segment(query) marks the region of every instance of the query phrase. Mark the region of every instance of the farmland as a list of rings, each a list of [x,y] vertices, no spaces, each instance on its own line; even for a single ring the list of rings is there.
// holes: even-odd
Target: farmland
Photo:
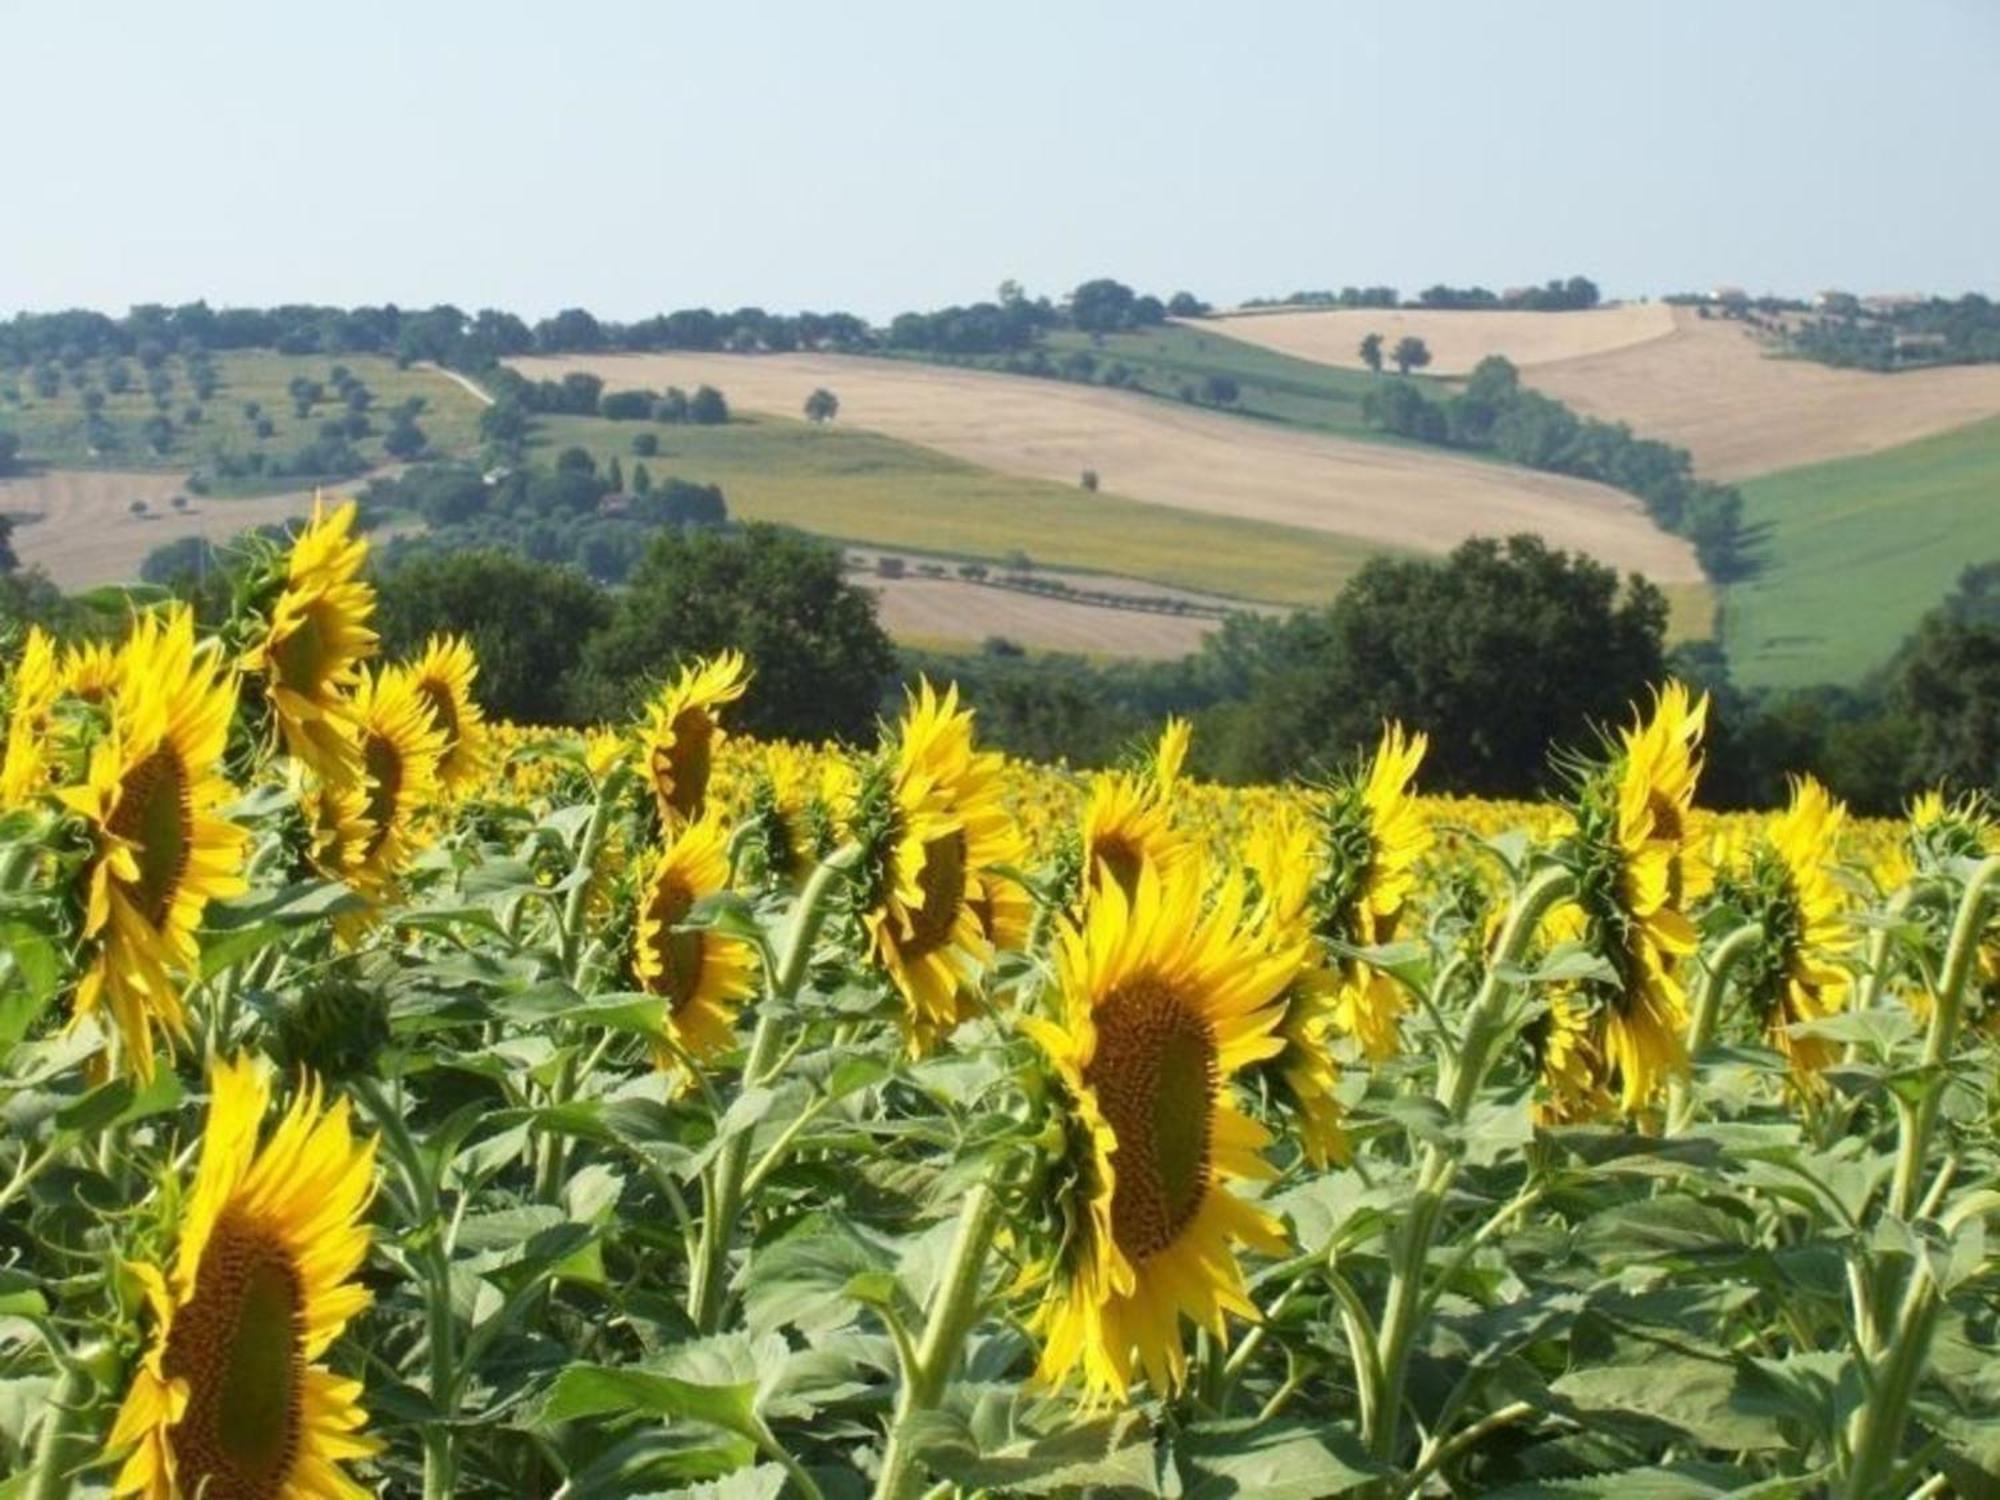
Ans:
[[[1077,486],[999,472],[937,451],[841,425],[821,428],[787,417],[758,416],[719,426],[645,426],[659,438],[659,453],[645,460],[653,474],[723,487],[733,519],[779,523],[840,541],[997,562],[1023,552],[1037,565],[1113,574],[1254,601],[1294,605],[1326,602],[1373,550],[1336,535],[1301,527],[1252,522],[1083,491]],[[533,452],[545,460],[569,445],[583,447],[604,464],[615,456],[628,467],[635,461],[629,445],[640,424],[585,417],[546,417],[537,420]]]
[[[1662,439],[1689,449],[1701,478],[1732,481],[1835,459],[1875,453],[2000,414],[2000,366],[1960,366],[1883,374],[1773,356],[1752,332],[1733,320],[1699,318],[1691,309],[1676,309],[1673,334],[1636,346],[1536,368],[1528,382],[1587,415],[1628,423],[1643,436]]]
[[[1245,420],[1111,390],[977,371],[820,355],[742,356],[676,353],[638,356],[575,356],[514,361],[523,373],[544,378],[589,369],[614,389],[717,384],[740,410],[790,415],[818,385],[832,388],[841,400],[841,423],[898,438],[994,471],[1073,486],[1085,470],[1097,473],[1106,494],[1213,517],[1329,533],[1355,551],[1406,550],[1442,552],[1467,536],[1529,532],[1666,584],[1699,582],[1700,574],[1688,545],[1654,527],[1633,499],[1604,486],[1418,449],[1401,449]],[[1238,592],[1209,577],[1165,577],[1150,566],[1125,565],[1112,570],[1225,592]],[[1091,531],[1102,525],[1101,497],[1075,497],[1073,510]],[[815,529],[844,535],[839,520],[829,515]],[[972,550],[950,543],[926,544],[941,550]]]
[[[1724,640],[1737,679],[1751,685],[1800,686],[1822,681],[1852,681],[1883,663],[1924,612],[1936,605],[1964,566],[2000,556],[2000,420],[1990,420],[1873,455],[1795,468],[1744,483],[1746,523],[1761,535],[1761,572],[1728,591],[1722,614]]]
[[[334,387],[336,369],[343,369],[369,393],[368,430],[346,439],[365,468],[388,460],[382,444],[393,408],[413,399],[424,403],[415,420],[435,452],[462,452],[476,446],[479,399],[437,369],[399,366],[391,359],[371,355],[301,356],[262,351],[223,351],[210,356],[214,387],[204,400],[187,359],[168,356],[152,371],[131,360],[95,360],[58,370],[55,395],[41,394],[33,371],[0,372],[0,426],[20,434],[24,459],[31,463],[73,468],[190,470],[260,453],[272,459],[286,458],[320,439],[322,425],[350,414]],[[277,476],[232,484],[238,491],[283,490],[297,483]],[[300,379],[322,388],[303,412],[291,388]],[[167,419],[161,445],[150,441],[144,425],[156,416]]]
[[[1674,332],[1673,310],[1663,304],[1624,303],[1586,310],[1542,312],[1497,309],[1462,310],[1352,308],[1312,310],[1279,308],[1222,315],[1183,326],[1208,330],[1296,359],[1354,371],[1365,368],[1358,349],[1362,339],[1371,333],[1383,335],[1385,353],[1406,335],[1423,339],[1433,358],[1426,371],[1433,376],[1463,376],[1488,355],[1501,354],[1524,370],[1587,356],[1639,347]]]
[[[214,542],[226,541],[243,531],[306,514],[312,505],[310,491],[237,499],[213,499],[189,494],[181,474],[83,470],[52,470],[38,475],[0,479],[0,513],[14,519],[13,545],[24,565],[42,568],[59,587],[74,589],[134,580],[149,551],[182,536],[201,535]],[[147,503],[144,515],[131,511],[134,500]],[[177,495],[186,501],[184,509],[170,504]]]
[[[942,362],[1013,373],[1032,372],[1103,381],[1121,366],[1128,390],[1180,400],[1201,400],[1206,382],[1219,376],[1235,383],[1238,392],[1228,408],[1235,413],[1288,423],[1363,441],[1401,445],[1405,442],[1365,422],[1361,403],[1375,382],[1370,375],[1266,348],[1232,335],[1235,326],[1195,321],[1106,334],[1086,334],[1067,329],[1050,330],[1034,354],[956,356]]]

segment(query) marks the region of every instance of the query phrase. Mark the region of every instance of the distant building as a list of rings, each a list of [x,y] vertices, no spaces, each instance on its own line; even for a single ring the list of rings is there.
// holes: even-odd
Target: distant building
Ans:
[[[1860,300],[1863,308],[1877,314],[1889,314],[1924,303],[1927,299],[1919,293],[1899,293],[1885,294],[1879,293],[1863,296]]]
[[[1730,304],[1746,303],[1750,300],[1744,287],[1732,285],[1718,285],[1711,288],[1709,298],[1712,302]]]

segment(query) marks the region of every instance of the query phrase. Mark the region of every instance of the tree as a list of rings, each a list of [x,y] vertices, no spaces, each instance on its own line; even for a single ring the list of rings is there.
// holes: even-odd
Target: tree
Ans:
[[[19,559],[12,542],[14,522],[11,516],[0,513],[0,576],[10,577],[18,571],[20,566]]]
[[[1172,295],[1166,305],[1166,313],[1175,318],[1194,318],[1203,316],[1210,310],[1209,305],[1189,292],[1179,291]]]
[[[1081,486],[1084,490],[1095,493],[1099,488],[1100,480],[1098,472],[1094,469],[1086,469],[1082,471],[1080,482]]]
[[[1080,284],[1070,296],[1070,318],[1078,330],[1093,333],[1109,333],[1131,326],[1134,320],[1137,299],[1131,288],[1109,278],[1100,278]]]
[[[813,423],[823,423],[834,419],[839,409],[839,398],[827,388],[821,387],[812,391],[804,402],[804,414]]]
[[[710,386],[704,385],[698,388],[689,402],[687,412],[689,421],[703,425],[720,425],[729,422],[729,411],[726,400],[720,391]]]
[[[1899,656],[1891,698],[1914,730],[1912,779],[1927,785],[1942,782],[1961,788],[1991,788],[2000,784],[2000,562],[1966,568],[1954,593],[1924,619]]]
[[[1391,356],[1400,374],[1408,375],[1411,370],[1427,366],[1431,361],[1431,353],[1423,340],[1413,335],[1406,335],[1398,341]]]
[[[528,430],[529,414],[523,405],[511,396],[504,396],[485,408],[479,418],[480,436],[487,442],[505,446],[516,444],[524,439]]]
[[[644,390],[624,390],[602,396],[599,405],[600,415],[611,420],[650,420],[654,414],[655,398],[651,392]]]
[[[1360,341],[1359,352],[1361,359],[1370,371],[1379,374],[1383,367],[1383,336],[1379,333],[1370,332]]]
[[[420,427],[407,416],[401,416],[383,437],[383,449],[392,457],[404,461],[414,460],[428,448],[428,439]]]
[[[641,458],[655,456],[659,450],[659,439],[656,433],[648,431],[635,434],[631,444],[632,453]]]
[[[876,619],[872,595],[844,581],[840,551],[770,525],[754,524],[735,534],[703,529],[660,532],[633,573],[610,626],[589,648],[590,707],[610,717],[633,709],[657,680],[686,660],[733,647],[744,652],[756,674],[755,690],[743,701],[737,722],[752,733],[801,739],[864,739],[872,729],[884,683],[895,668],[895,653]]]
[[[413,655],[434,632],[461,632],[470,638],[480,665],[474,693],[490,714],[530,725],[576,722],[571,690],[589,641],[611,621],[610,596],[572,568],[537,563],[492,550],[421,554],[401,563],[378,580],[377,626],[387,656]]]
[[[0,428],[0,475],[9,474],[18,466],[22,443],[18,433]]]
[[[1427,730],[1431,746],[1424,770],[1434,785],[1483,795],[1527,796],[1550,781],[1552,750],[1588,746],[1597,727],[1622,720],[1662,674],[1667,601],[1652,584],[1549,547],[1533,536],[1466,541],[1444,560],[1375,558],[1365,565],[1332,606],[1268,627],[1255,656],[1256,680],[1246,705],[1228,720],[1223,769],[1232,776],[1266,781],[1332,761],[1373,742],[1386,718]]]
[[[1203,398],[1211,404],[1222,406],[1232,405],[1239,399],[1240,391],[1239,384],[1233,377],[1223,374],[1211,374],[1203,381]]]

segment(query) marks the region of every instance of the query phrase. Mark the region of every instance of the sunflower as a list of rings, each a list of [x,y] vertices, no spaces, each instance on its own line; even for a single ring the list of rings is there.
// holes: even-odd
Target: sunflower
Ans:
[[[64,649],[61,668],[62,689],[67,695],[95,704],[102,704],[116,688],[121,667],[120,652],[109,641],[91,640],[72,644]]]
[[[235,792],[219,770],[236,701],[237,682],[210,651],[196,647],[192,613],[181,607],[142,619],[122,649],[117,688],[108,700],[106,732],[92,749],[85,781],[57,793],[64,805],[85,820],[91,844],[82,932],[92,951],[74,1000],[78,1021],[106,1007],[121,1043],[125,1067],[150,1080],[156,1022],[177,1038],[185,1030],[185,1015],[173,973],[193,969],[199,958],[196,932],[209,900],[239,893],[247,835],[216,812]]]
[[[1546,1008],[1523,1029],[1523,1038],[1536,1071],[1539,1087],[1534,1111],[1538,1122],[1551,1125],[1570,1124],[1601,1118],[1611,1112],[1612,1098],[1607,1088],[1606,1065],[1595,1035],[1593,999],[1586,984],[1560,981],[1545,988]],[[1588,922],[1580,906],[1567,902],[1557,905],[1543,919],[1536,937],[1543,953],[1584,941]],[[1489,928],[1489,941],[1498,933],[1503,913],[1494,911]]]
[[[780,741],[766,746],[762,762],[751,782],[741,813],[748,835],[745,862],[749,878],[796,890],[801,888],[819,860],[830,851],[832,836],[830,804],[806,751]]]
[[[1312,895],[1320,937],[1359,948],[1381,946],[1393,941],[1417,881],[1417,866],[1433,845],[1432,830],[1411,788],[1428,746],[1425,735],[1407,735],[1398,723],[1387,723],[1366,770],[1337,781],[1322,804],[1322,869]],[[1400,1025],[1410,1002],[1401,985],[1388,975],[1357,959],[1341,967],[1333,1017],[1340,1031],[1355,1038],[1368,1058],[1379,1061],[1395,1055],[1400,1046]]]
[[[1311,935],[1310,897],[1316,864],[1312,830],[1291,807],[1279,803],[1253,828],[1244,864],[1256,877],[1261,892],[1252,925],[1271,951],[1297,954],[1297,968],[1282,992],[1283,1016],[1276,1030],[1284,1049],[1261,1068],[1297,1120],[1300,1140],[1308,1162],[1317,1169],[1348,1160],[1348,1144],[1342,1122],[1344,1112],[1336,1093],[1340,1070],[1332,1051],[1339,978],[1328,965],[1323,947]]]
[[[457,792],[478,784],[485,771],[491,737],[480,706],[472,696],[472,686],[479,667],[470,643],[461,636],[432,636],[421,655],[407,668],[417,692],[429,703],[434,725],[444,737],[445,749],[437,768],[439,782],[446,792]]]
[[[1229,1178],[1266,1179],[1276,1175],[1261,1154],[1271,1136],[1231,1098],[1231,1076],[1282,1051],[1280,996],[1300,962],[1297,949],[1274,951],[1244,928],[1245,885],[1232,876],[1206,910],[1199,864],[1166,876],[1143,866],[1131,901],[1114,881],[1099,890],[1080,926],[1065,920],[1057,938],[1057,1019],[1024,1018],[1020,1024],[1046,1057],[1062,1104],[1067,1156],[1053,1197],[1061,1228],[1034,1326],[1045,1341],[1038,1374],[1053,1384],[1078,1371],[1092,1397],[1123,1397],[1138,1368],[1162,1395],[1175,1391],[1186,1377],[1181,1318],[1222,1335],[1225,1315],[1256,1316],[1233,1248],[1238,1241],[1275,1255],[1286,1246],[1280,1223],[1227,1189]]]
[[[360,1385],[317,1363],[370,1297],[354,1280],[371,1238],[363,1218],[373,1187],[374,1143],[353,1139],[346,1100],[324,1106],[317,1084],[305,1088],[259,1150],[258,1136],[269,1102],[268,1087],[254,1062],[216,1061],[211,1074],[211,1101],[194,1182],[179,1218],[171,1265],[133,1264],[157,1326],[133,1377],[106,1446],[125,1457],[112,1493],[161,1500],[193,1495],[228,1500],[364,1500],[368,1492],[343,1473],[342,1463],[380,1450],[365,1432]]]
[[[755,961],[750,944],[712,930],[676,931],[699,899],[728,888],[729,868],[726,834],[719,820],[711,815],[687,826],[657,855],[644,879],[631,959],[634,974],[642,990],[665,999],[661,1030],[673,1045],[663,1042],[655,1047],[655,1060],[664,1070],[677,1067],[677,1052],[703,1060],[728,1049],[739,1004],[755,991]]]
[[[749,674],[742,654],[732,650],[691,664],[651,705],[642,733],[645,767],[653,786],[662,824],[669,827],[698,818],[702,813],[716,753],[725,739],[717,710],[743,696]]]
[[[365,673],[352,705],[356,750],[367,799],[360,812],[366,826],[360,847],[345,850],[344,877],[360,893],[377,900],[386,895],[416,849],[415,822],[438,793],[437,768],[446,748],[445,736],[436,724],[432,704],[406,669],[388,668]]]
[[[1192,734],[1185,720],[1169,718],[1144,770],[1103,773],[1093,777],[1082,820],[1080,897],[1085,901],[1100,883],[1117,883],[1130,899],[1136,891],[1138,871],[1148,863],[1169,872],[1199,857],[1196,844],[1176,829],[1172,814],[1173,794]]]
[[[1795,781],[1788,810],[1771,821],[1765,836],[1724,869],[1716,884],[1722,900],[1763,931],[1764,939],[1738,970],[1740,985],[1771,1044],[1788,1057],[1797,1076],[1808,1079],[1827,1067],[1838,1054],[1837,1045],[1823,1037],[1794,1037],[1791,1026],[1839,1013],[1849,1001],[1850,975],[1829,957],[1845,946],[1851,936],[1844,893],[1831,872],[1846,812],[1817,781],[1807,777]]]
[[[1608,961],[1617,978],[1597,995],[1594,1040],[1617,1085],[1621,1106],[1631,1113],[1652,1100],[1665,1076],[1686,1067],[1687,998],[1674,970],[1696,946],[1696,933],[1683,905],[1692,886],[1692,854],[1697,842],[1690,827],[1699,740],[1708,702],[1691,703],[1677,682],[1658,694],[1654,716],[1623,732],[1620,750],[1608,765],[1587,776],[1574,810],[1570,846],[1586,923],[1586,941]]]
[[[7,680],[8,708],[4,754],[0,754],[0,812],[26,806],[49,790],[54,774],[54,758],[49,738],[52,716],[63,686],[54,640],[38,627],[29,627],[20,656]]]
[[[1877,879],[1886,893],[1921,875],[1948,877],[1957,861],[1976,860],[2000,851],[2000,822],[1991,795],[1977,791],[1949,801],[1941,790],[1932,789],[1912,802],[1903,838],[1878,862]],[[1989,913],[1974,969],[1961,1002],[1965,1023],[1989,1034],[2000,1033],[2000,913]],[[1901,991],[1921,1021],[1928,1023],[1934,998],[1927,987],[1921,985]],[[1941,928],[1935,939],[1945,940]]]
[[[995,946],[1018,946],[1027,933],[1028,903],[1017,887],[994,869],[1020,860],[1024,847],[1003,805],[1002,757],[974,749],[972,712],[960,709],[955,685],[942,696],[925,680],[908,706],[891,756],[864,772],[845,794],[847,830],[871,855],[872,876],[860,907],[872,959],[888,976],[905,1002],[904,1026],[912,1052],[922,1053],[966,1018]]]
[[[1689,829],[1689,817],[1701,766],[1697,751],[1704,731],[1709,704],[1707,696],[1692,700],[1684,683],[1669,681],[1657,695],[1653,715],[1623,734],[1628,785],[1644,787],[1651,838],[1671,846],[1673,855],[1669,873],[1669,901],[1683,911],[1708,890],[1711,874]]]
[[[346,697],[360,684],[362,663],[375,651],[377,637],[370,627],[375,590],[358,576],[366,557],[367,543],[351,535],[357,512],[352,500],[328,513],[316,498],[312,521],[291,547],[283,583],[260,636],[243,657],[246,670],[259,674],[287,750],[327,777],[341,780],[354,774],[352,713]]]

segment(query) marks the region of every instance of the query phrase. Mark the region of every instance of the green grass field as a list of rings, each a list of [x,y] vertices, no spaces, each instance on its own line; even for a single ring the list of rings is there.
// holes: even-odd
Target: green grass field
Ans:
[[[388,460],[380,444],[392,408],[414,396],[426,402],[416,420],[436,453],[462,453],[477,447],[480,404],[466,389],[434,369],[399,369],[392,359],[369,355],[295,356],[263,351],[231,351],[211,356],[219,384],[207,401],[200,401],[185,360],[170,356],[161,368],[169,381],[164,412],[174,427],[163,453],[147,442],[141,427],[157,410],[138,360],[122,360],[131,384],[122,394],[109,390],[110,362],[95,359],[62,371],[59,391],[48,398],[37,391],[32,370],[0,370],[0,427],[20,434],[25,461],[63,468],[190,470],[213,464],[218,455],[263,452],[275,460],[287,457],[319,436],[320,424],[344,415],[346,409],[332,387],[331,372],[342,364],[372,393],[371,432],[352,444],[372,465]],[[326,388],[309,415],[299,416],[287,386],[300,375]],[[86,392],[102,392],[102,443],[93,447],[87,425]],[[272,478],[217,486],[234,493],[295,488],[299,479]],[[272,430],[262,439],[247,408],[252,402]],[[200,406],[200,421],[189,424],[184,417],[190,405]]]
[[[1055,367],[1080,351],[1094,356],[1098,383],[1112,364],[1123,363],[1133,374],[1132,389],[1168,399],[1186,399],[1185,389],[1198,390],[1208,377],[1223,374],[1238,382],[1238,401],[1223,410],[1392,446],[1423,446],[1370,427],[1362,418],[1361,402],[1378,377],[1303,360],[1237,340],[1198,325],[1169,324],[1154,329],[1096,337],[1066,329],[1048,332],[1041,348]],[[984,355],[938,361],[994,369],[1018,368],[1023,357]],[[1420,383],[1442,386],[1446,383],[1418,375]]]
[[[1019,550],[1043,565],[1115,574],[1262,602],[1297,605],[1327,603],[1375,548],[1326,533],[1185,511],[986,470],[920,447],[855,430],[766,417],[734,420],[722,427],[669,426],[573,417],[540,419],[534,440],[538,459],[549,460],[564,446],[582,446],[603,464],[618,457],[628,479],[640,460],[657,481],[670,477],[722,486],[733,519],[777,522],[842,541],[998,561]],[[659,436],[658,455],[638,460],[630,448],[640,430]]]
[[[2000,558],[2000,418],[1876,454],[1785,471],[1744,482],[1745,524],[1761,537],[1762,573],[1725,591],[1722,635],[1736,679],[1746,685],[1783,687],[1854,682],[1884,663],[1924,613],[1941,601],[1966,565]]]

